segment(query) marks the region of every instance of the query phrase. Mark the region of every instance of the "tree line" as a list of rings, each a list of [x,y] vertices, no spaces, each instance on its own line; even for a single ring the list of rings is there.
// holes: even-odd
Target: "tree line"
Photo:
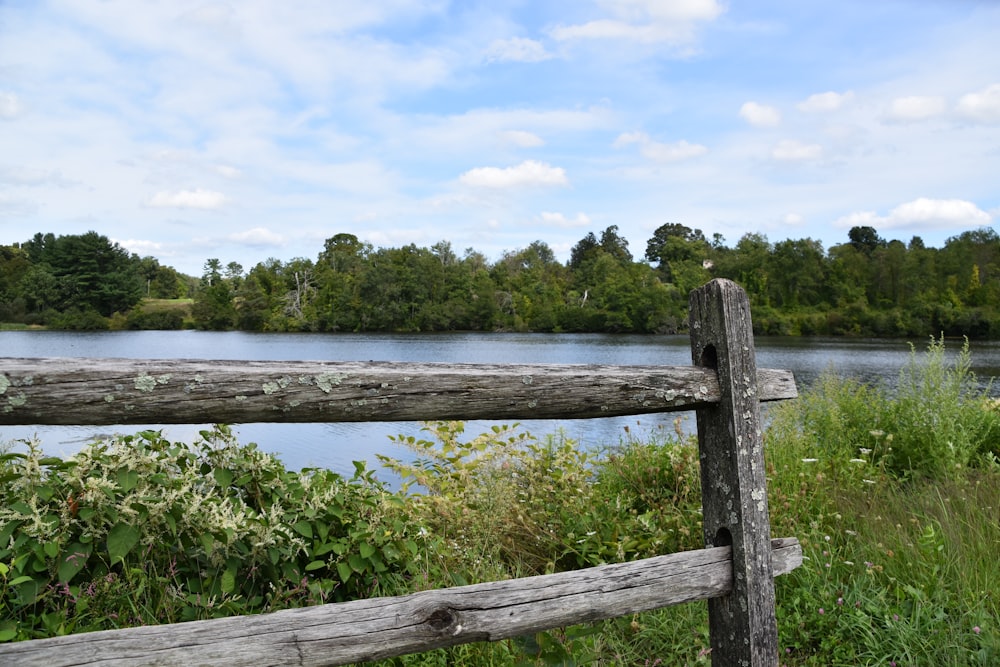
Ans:
[[[152,258],[132,254],[95,232],[65,236],[37,234],[24,243],[0,247],[0,321],[43,325],[55,328],[179,328],[186,326],[215,330],[288,331],[501,331],[672,333],[685,328],[688,292],[716,276],[739,282],[751,296],[755,333],[777,335],[946,336],[1000,337],[1000,238],[991,227],[967,231],[947,239],[941,248],[927,247],[917,235],[907,243],[882,238],[872,226],[853,227],[844,242],[828,248],[810,238],[772,242],[763,234],[747,233],[730,248],[720,234],[708,239],[701,230],[669,222],[654,231],[641,258],[636,259],[616,226],[587,234],[572,248],[568,262],[560,262],[547,244],[539,240],[491,261],[471,247],[458,254],[447,240],[428,246],[375,247],[350,233],[339,233],[327,239],[316,258],[269,259],[246,270],[238,263],[209,258],[200,277],[186,276]],[[189,314],[147,307],[150,299],[176,299],[193,298]]]

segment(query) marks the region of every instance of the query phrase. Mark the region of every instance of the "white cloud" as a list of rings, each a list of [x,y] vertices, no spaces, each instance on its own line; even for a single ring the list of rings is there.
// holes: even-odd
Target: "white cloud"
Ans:
[[[33,187],[52,186],[62,188],[76,184],[71,180],[65,177],[59,169],[49,170],[26,168],[8,168],[0,167],[0,184],[6,184],[16,186]]]
[[[947,106],[944,96],[908,96],[894,99],[891,103],[886,117],[889,121],[902,123],[915,122],[932,119],[945,113]]]
[[[486,62],[539,62],[549,59],[553,56],[548,53],[541,42],[526,38],[516,37],[502,40],[494,40],[486,51],[485,58]]]
[[[823,154],[823,147],[817,144],[808,144],[794,140],[782,140],[772,149],[771,156],[773,159],[783,161],[812,161],[820,159]]]
[[[13,93],[4,92],[0,91],[0,119],[12,119],[18,115],[21,111],[22,107],[18,96]]]
[[[26,199],[16,198],[0,191],[0,217],[23,217],[36,214],[39,206],[35,203]]]
[[[257,247],[270,246],[280,246],[284,244],[285,240],[283,236],[275,233],[263,227],[254,227],[254,228],[241,232],[230,234],[226,239],[245,245]]]
[[[813,94],[795,106],[801,111],[809,113],[830,112],[839,109],[852,100],[854,95],[852,91],[848,91],[844,93],[838,93],[830,91],[825,93]]]
[[[159,242],[144,240],[132,239],[124,240],[112,239],[112,241],[132,253],[142,256],[151,256],[149,255],[162,256],[171,254],[165,251],[165,245]]]
[[[233,179],[238,178],[242,175],[242,171],[239,169],[228,165],[220,164],[215,166],[215,171],[226,178]]]
[[[612,39],[627,40],[643,43],[657,43],[682,44],[693,40],[696,25],[700,22],[714,21],[726,10],[717,0],[672,0],[668,2],[661,0],[605,0],[601,2],[615,18],[598,19],[581,24],[556,27],[551,33],[554,38],[561,41],[581,39]]]
[[[520,130],[509,130],[501,132],[501,136],[504,142],[524,148],[530,148],[542,146],[546,143],[541,137],[531,132]]]
[[[618,148],[635,143],[639,145],[641,154],[648,159],[660,162],[673,162],[701,156],[708,152],[708,148],[702,145],[691,143],[685,140],[681,140],[670,144],[655,141],[644,132],[622,133],[615,141],[613,147]]]
[[[567,218],[563,213],[549,212],[541,212],[540,217],[541,223],[550,226],[561,228],[576,228],[589,226],[592,220],[585,214],[581,212],[577,214],[575,218]]]
[[[964,95],[958,100],[957,110],[960,114],[974,121],[984,123],[1000,123],[1000,84],[993,84],[979,92]]]
[[[226,196],[219,192],[201,189],[183,190],[173,192],[163,191],[154,194],[147,203],[151,207],[174,208],[215,209],[219,208],[225,204],[227,200]]]
[[[782,220],[785,225],[794,226],[800,225],[805,221],[802,215],[795,213],[789,213],[784,216]]]
[[[775,108],[770,106],[762,105],[752,101],[748,101],[742,105],[739,114],[742,118],[755,127],[774,127],[780,124],[781,120],[781,113]]]
[[[498,188],[507,188],[525,186],[544,186],[569,185],[564,169],[533,160],[527,160],[516,166],[507,168],[487,167],[474,168],[462,174],[459,179],[461,183],[477,187]]]
[[[857,226],[869,226],[879,229],[901,229],[975,228],[989,225],[992,221],[992,216],[979,208],[973,203],[965,200],[919,198],[896,207],[885,217],[871,211],[854,212],[835,221],[834,226],[840,228],[849,228]]]

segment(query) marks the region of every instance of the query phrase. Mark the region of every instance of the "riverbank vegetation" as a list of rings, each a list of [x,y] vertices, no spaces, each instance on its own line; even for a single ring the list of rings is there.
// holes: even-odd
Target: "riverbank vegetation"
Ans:
[[[1000,338],[1000,237],[989,227],[949,237],[941,248],[927,247],[919,236],[906,242],[882,239],[873,227],[852,227],[845,241],[826,249],[812,238],[772,242],[759,233],[746,234],[730,248],[719,234],[708,240],[700,230],[669,222],[655,230],[642,257],[637,259],[615,225],[581,238],[565,263],[541,240],[491,261],[471,247],[458,254],[446,240],[426,247],[378,248],[344,232],[328,238],[315,258],[269,259],[247,269],[237,262],[209,258],[200,277],[185,276],[149,257],[139,258],[94,232],[76,236],[37,235],[22,244],[0,247],[0,320],[67,329],[166,329],[186,327],[259,331],[497,331],[665,333],[685,329],[688,292],[714,277],[734,279],[747,290],[753,307],[755,334],[785,335],[925,336],[930,333],[977,338]]]
[[[174,443],[151,431],[94,443],[71,458],[47,457],[34,442],[0,457],[0,641],[12,641],[94,630],[235,615],[585,567],[702,546],[697,448],[677,428],[638,442],[625,431],[619,444],[589,450],[559,434],[537,437],[504,425],[473,437],[461,423],[428,423],[424,438],[402,438],[414,460],[383,460],[396,482],[391,487],[359,463],[350,477],[319,469],[292,471],[254,446],[237,443],[225,425],[204,432],[195,443]],[[967,348],[950,365],[938,340],[901,371],[898,391],[827,375],[799,399],[771,406],[765,440],[773,535],[799,537],[806,557],[802,567],[776,580],[781,663],[791,665],[992,665],[1000,661],[1000,560],[1000,409],[970,374]],[[385,664],[600,665],[709,664],[706,605],[694,603],[587,626],[577,626],[490,644],[466,645],[398,659]]]

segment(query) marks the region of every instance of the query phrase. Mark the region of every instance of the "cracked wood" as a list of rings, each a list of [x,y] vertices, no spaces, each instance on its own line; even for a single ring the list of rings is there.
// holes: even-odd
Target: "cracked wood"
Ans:
[[[715,370],[695,367],[519,364],[446,364],[377,362],[157,360],[68,358],[0,358],[0,425],[51,425],[102,424],[402,421],[595,418],[683,410],[718,402],[720,392]],[[796,397],[795,381],[790,371],[761,369],[757,375],[756,398],[767,401]]]
[[[724,596],[732,590],[733,570],[730,547],[717,547],[561,573],[422,592],[396,598],[378,598],[280,611],[266,614],[89,633],[0,645],[0,664],[23,667],[133,667],[169,665],[211,665],[237,667],[254,665],[325,666],[373,660],[477,641],[494,641],[548,629],[611,618],[686,602]],[[794,537],[772,540],[773,574],[785,574],[802,563],[801,547]]]

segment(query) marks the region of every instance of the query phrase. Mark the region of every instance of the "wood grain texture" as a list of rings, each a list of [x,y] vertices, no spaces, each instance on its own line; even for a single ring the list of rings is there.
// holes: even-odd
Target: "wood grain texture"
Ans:
[[[0,645],[0,664],[11,667],[112,667],[224,665],[234,667],[265,665],[313,666],[334,665],[384,658],[476,641],[494,641],[553,628],[605,619],[691,601],[725,596],[733,587],[733,568],[729,546],[667,555],[638,561],[600,566],[583,570],[423,592],[395,598],[379,598],[281,611],[267,614],[90,633]],[[772,541],[774,574],[788,573],[802,562],[801,547],[796,539],[786,538]]]
[[[401,421],[594,418],[682,410],[719,401],[720,392],[715,370],[693,367],[576,365],[446,364],[377,362],[155,360],[63,358],[0,358],[0,425],[31,425]],[[762,400],[780,400],[796,396],[795,381],[790,371],[762,370],[757,378],[756,393]]]
[[[755,357],[749,302],[745,292],[732,281],[717,279],[692,292],[690,305],[692,357],[694,364],[717,370],[721,394],[719,403],[698,409],[697,418],[702,485],[703,525],[706,546],[732,545],[735,582],[731,595],[708,601],[713,664],[760,667],[778,664],[778,645],[770,541],[770,531]]]

